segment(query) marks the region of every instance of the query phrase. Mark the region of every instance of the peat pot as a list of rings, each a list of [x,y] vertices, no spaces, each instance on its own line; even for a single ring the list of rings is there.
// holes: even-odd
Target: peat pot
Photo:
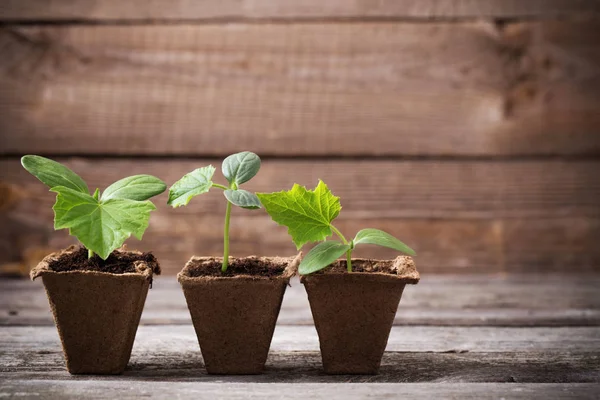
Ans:
[[[31,279],[42,278],[62,345],[68,371],[72,374],[119,374],[123,372],[129,360],[135,336],[148,290],[154,274],[160,274],[160,268],[153,255],[134,251],[116,250],[104,261],[96,256],[88,261],[86,249],[73,246],[47,256],[30,272]]]
[[[301,280],[306,290],[319,339],[324,371],[328,374],[377,374],[405,284],[417,284],[420,278],[411,257],[401,256],[393,260],[384,261],[360,259],[352,259],[353,273],[346,272],[346,261],[339,260],[330,266],[314,274],[301,276]]]
[[[192,257],[178,275],[178,279],[182,287],[197,336],[206,369],[209,374],[258,374],[263,371],[284,294],[290,279],[296,272],[301,256],[300,254],[294,258],[262,257],[230,258],[229,268],[225,274],[221,273],[222,258],[206,257]]]

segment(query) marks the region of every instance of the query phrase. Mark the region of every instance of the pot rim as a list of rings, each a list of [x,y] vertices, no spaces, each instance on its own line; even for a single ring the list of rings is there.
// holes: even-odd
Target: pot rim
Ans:
[[[116,273],[99,271],[85,270],[59,271],[53,271],[50,267],[50,263],[57,260],[61,257],[67,254],[73,253],[78,250],[79,246],[75,245],[72,245],[67,248],[52,253],[44,257],[30,272],[30,276],[31,280],[34,280],[45,275],[66,275],[68,274],[75,275],[79,274],[84,275],[98,276],[125,277],[137,276],[142,277],[148,280],[151,280],[154,273],[152,268],[143,260],[133,262],[136,272]],[[126,250],[125,246],[115,250],[122,253],[127,253],[139,255],[143,254],[142,252],[135,250]],[[158,271],[157,275],[161,273]]]
[[[254,255],[243,257],[229,257],[230,260],[253,258],[261,260],[274,260],[283,261],[288,264],[281,275],[273,277],[243,274],[231,276],[199,276],[193,277],[188,275],[192,262],[203,261],[218,261],[222,262],[223,257],[200,256],[192,256],[179,273],[178,272],[177,278],[180,284],[198,283],[210,281],[261,281],[288,280],[297,274],[298,267],[302,258],[302,251],[295,256],[289,257],[258,257]]]
[[[420,280],[420,275],[416,268],[413,257],[408,256],[399,256],[392,260],[380,260],[360,258],[352,258],[353,261],[391,262],[396,269],[397,273],[395,274],[380,272],[333,272],[329,270],[324,270],[323,272],[306,275],[300,274],[300,279],[303,284],[308,281],[312,281],[328,279],[337,279],[345,282],[362,281],[399,283],[408,284],[417,284]]]

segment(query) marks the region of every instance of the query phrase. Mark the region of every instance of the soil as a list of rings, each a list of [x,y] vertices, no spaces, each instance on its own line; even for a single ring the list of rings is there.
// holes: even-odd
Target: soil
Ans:
[[[114,250],[106,260],[102,260],[98,255],[94,255],[91,259],[88,259],[88,250],[81,245],[78,249],[71,253],[63,254],[60,258],[49,263],[49,268],[54,272],[74,271],[79,270],[105,272],[116,274],[131,273],[137,272],[134,265],[134,261],[145,261],[152,270],[154,274],[160,274],[160,267],[155,257],[152,253],[142,253]]]
[[[397,275],[398,271],[394,264],[394,260],[384,260],[362,259],[352,259],[352,272],[374,273],[373,272],[392,274]],[[346,260],[338,260],[326,268],[313,274],[338,273],[347,273],[347,264]]]
[[[220,277],[227,276],[246,275],[266,277],[276,277],[282,275],[289,261],[282,260],[281,262],[255,257],[247,257],[245,258],[237,258],[230,261],[227,271],[225,273],[221,272],[222,263],[219,259],[200,260],[202,261],[191,260],[187,270],[188,277],[211,276]]]

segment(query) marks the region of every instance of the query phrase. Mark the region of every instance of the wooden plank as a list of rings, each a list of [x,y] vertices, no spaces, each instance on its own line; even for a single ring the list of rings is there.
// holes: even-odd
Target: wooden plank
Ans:
[[[221,155],[249,148],[266,155],[382,155],[439,156],[583,155],[600,154],[600,96],[600,49],[597,19],[521,22],[500,27],[490,22],[446,23],[342,23],[246,24],[3,26],[0,32],[0,46],[3,55],[0,67],[0,153],[91,154]]]
[[[62,0],[4,0],[0,5],[0,19],[9,20],[134,20],[177,20],[243,18],[283,18],[288,19],[311,18],[440,18],[501,17],[544,17],[576,13],[599,12],[598,3],[590,0],[556,0],[532,1],[504,0],[500,2],[492,0],[406,0],[384,1],[371,0],[356,2],[340,0],[330,0],[326,2],[320,2],[316,0],[297,0],[281,2],[275,2],[267,0],[241,1],[230,0],[214,1],[175,0],[169,1],[157,1],[131,0],[127,2],[120,2],[113,0],[88,0],[84,1]]]
[[[176,394],[179,399],[217,398],[224,399],[244,399],[249,398],[272,399],[297,399],[300,392],[306,398],[326,400],[340,398],[351,400],[363,399],[369,397],[385,398],[408,397],[412,399],[429,399],[433,398],[456,399],[483,399],[487,398],[536,399],[552,400],[557,399],[595,399],[598,392],[598,384],[578,384],[568,383],[556,384],[448,383],[422,384],[391,383],[383,385],[374,383],[330,383],[326,385],[315,383],[295,383],[292,389],[288,383],[241,383],[242,378],[236,378],[236,382],[229,382],[230,378],[224,378],[227,382],[213,382],[133,381],[113,378],[79,380],[15,379],[0,382],[0,395],[12,395],[18,393],[23,398],[44,396],[65,398],[128,399],[137,399],[142,396],[146,397],[167,399]]]
[[[597,206],[600,199],[600,161],[594,160],[483,161],[473,160],[305,160],[265,159],[257,176],[243,187],[259,193],[290,189],[294,183],[313,188],[321,178],[340,199],[343,207],[341,217],[356,219],[376,218],[477,219],[532,219],[554,217],[600,217],[600,210]],[[215,182],[226,182],[220,171],[220,159],[197,159],[191,160],[62,158],[54,158],[77,172],[93,187],[103,189],[113,182],[130,174],[148,173],[159,177],[170,185],[192,170],[210,164],[217,167]],[[13,208],[44,218],[52,215],[53,195],[20,165],[20,158],[0,158],[0,182],[7,186],[6,197],[14,197]],[[191,205],[169,212],[163,207],[160,212],[171,217],[181,214],[192,216],[224,215],[225,205],[221,193],[210,193],[192,201]],[[251,216],[259,214],[236,209],[238,216]],[[159,206],[166,203],[166,193],[155,200]]]
[[[430,275],[424,274],[419,285],[406,287],[395,320],[395,325],[473,326],[600,326],[600,299],[597,295],[600,279],[597,275],[575,277],[571,275],[511,275],[507,276],[487,275]],[[0,280],[0,325],[53,325],[42,283],[23,280]],[[181,290],[174,277],[158,277],[148,295],[141,321],[142,324],[190,324],[190,316]],[[313,322],[304,288],[295,278],[286,292],[278,321],[279,325],[312,325]]]
[[[391,331],[386,350],[390,352],[415,352],[452,353],[462,354],[470,352],[501,353],[534,351],[555,352],[585,352],[600,348],[600,333],[597,327],[538,327],[534,328],[474,327],[394,326]],[[156,352],[157,354],[174,353],[184,356],[187,351],[197,351],[198,343],[193,327],[190,323],[185,325],[176,325],[140,326],[137,333],[133,355],[137,357],[141,354]],[[54,326],[23,327],[7,326],[0,329],[0,345],[5,348],[10,348],[10,354],[20,354],[44,351],[60,354],[60,344],[57,331]],[[275,330],[270,352],[319,352],[319,343],[317,333],[313,326],[292,326],[278,325]],[[2,365],[9,367],[14,366],[5,354]]]
[[[384,354],[379,376],[345,376],[343,382],[352,382],[464,382],[577,383],[600,383],[600,362],[596,353],[591,351],[582,353],[574,352],[555,353],[538,351],[501,353],[452,353],[388,352]],[[236,382],[255,382],[266,383],[285,382],[290,383],[313,382],[328,383],[339,382],[341,377],[324,375],[321,368],[321,357],[319,352],[270,352],[265,375],[231,377],[209,376],[205,372],[199,347],[191,349],[187,348],[176,352],[162,352],[134,353],[122,380],[157,380],[188,381],[192,379],[201,379],[205,382],[229,380]],[[51,350],[32,351],[20,353],[4,348],[2,358],[11,364],[2,364],[3,376],[9,375],[14,379],[58,379],[76,381],[78,377],[70,377],[65,370],[63,356],[59,346]]]
[[[418,263],[423,272],[466,271],[470,272],[529,271],[596,271],[600,266],[600,251],[594,238],[600,236],[600,177],[596,172],[600,167],[597,161],[359,161],[304,161],[266,160],[260,172],[246,187],[254,191],[273,191],[291,187],[294,182],[312,187],[321,177],[342,200],[343,210],[339,219],[339,228],[351,235],[364,227],[377,227],[396,235],[414,247],[419,254]],[[2,222],[0,264],[17,263],[28,260],[30,266],[51,250],[65,247],[72,242],[65,231],[52,232],[52,207],[54,196],[20,166],[18,158],[0,160],[0,183],[6,187],[6,198],[13,198],[0,212]],[[190,206],[174,210],[166,206],[166,193],[156,198],[157,210],[142,243],[132,239],[130,246],[154,251],[168,275],[177,272],[192,254],[219,254],[222,250],[222,217],[225,205],[221,194],[214,192],[194,200]],[[207,159],[188,161],[153,159],[134,160],[62,159],[93,186],[103,188],[127,174],[151,173],[171,183],[195,168],[216,161]],[[283,227],[277,226],[262,211],[235,210],[233,214],[232,231],[232,254],[240,256],[249,255],[295,254],[296,250]],[[395,257],[394,251],[367,246],[356,251],[357,256],[380,258]]]

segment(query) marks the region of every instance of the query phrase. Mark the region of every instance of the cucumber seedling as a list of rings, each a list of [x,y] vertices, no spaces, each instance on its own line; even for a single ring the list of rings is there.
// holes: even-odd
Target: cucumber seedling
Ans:
[[[328,266],[345,253],[347,260],[347,271],[352,273],[352,252],[355,246],[362,244],[372,244],[394,249],[409,255],[416,255],[412,249],[388,233],[377,229],[361,229],[352,240],[348,241],[344,236],[331,222],[339,215],[341,208],[339,197],[334,196],[323,181],[319,180],[317,187],[313,190],[309,190],[295,183],[291,190],[272,193],[256,193],[259,199],[272,219],[279,224],[287,227],[293,241],[298,249],[308,242],[323,241],[334,233],[338,236],[341,241],[325,241],[312,248],[303,259],[299,267],[299,272],[303,275],[311,274]]]
[[[168,204],[175,208],[181,206],[187,205],[192,198],[208,191],[213,187],[223,190],[227,203],[225,218],[222,272],[226,272],[229,264],[229,232],[231,211],[232,205],[247,209],[256,209],[261,208],[261,204],[257,196],[253,193],[239,188],[239,186],[253,178],[259,171],[261,164],[259,156],[251,152],[245,151],[228,156],[222,163],[222,173],[230,185],[226,186],[212,182],[212,179],[216,168],[211,165],[199,168],[185,175],[170,187]]]
[[[133,235],[140,240],[148,226],[150,213],[157,208],[148,199],[161,193],[166,190],[166,185],[162,180],[150,175],[136,175],[122,179],[112,184],[101,194],[98,188],[91,194],[85,181],[70,169],[55,161],[37,155],[27,155],[22,157],[21,162],[24,168],[57,194],[56,201],[53,207],[54,213],[54,230],[69,228],[69,234],[75,236],[87,249],[89,258],[96,254],[104,260],[116,249],[122,246],[125,240]]]

